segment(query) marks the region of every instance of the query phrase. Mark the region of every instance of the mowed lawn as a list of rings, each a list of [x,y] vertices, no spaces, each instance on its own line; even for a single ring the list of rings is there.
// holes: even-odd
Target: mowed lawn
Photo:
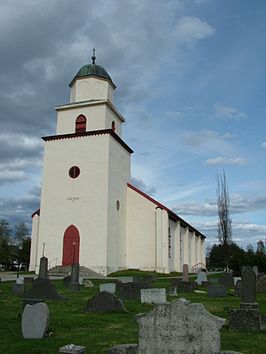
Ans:
[[[49,336],[41,340],[29,340],[23,339],[21,331],[22,299],[11,292],[12,282],[3,282],[0,286],[0,354],[28,354],[35,353],[50,354],[58,353],[59,347],[69,344],[83,345],[87,347],[87,353],[103,354],[111,347],[118,344],[138,342],[138,326],[135,318],[135,314],[149,312],[154,305],[143,305],[135,301],[123,301],[129,313],[116,313],[94,314],[84,313],[82,310],[91,296],[98,292],[100,280],[93,280],[94,288],[81,288],[80,292],[74,293],[63,287],[63,281],[53,281],[59,293],[65,297],[65,301],[46,301],[49,307],[50,313]],[[266,330],[257,333],[229,331],[225,325],[221,332],[222,350],[232,350],[252,354],[266,354]],[[196,303],[202,303],[206,309],[215,315],[226,318],[228,308],[239,308],[240,299],[230,295],[225,298],[208,298],[207,294],[189,293],[183,293],[178,295]],[[257,294],[261,314],[266,314],[266,294]],[[170,287],[170,281],[166,276],[154,283],[152,287]],[[173,297],[167,299],[173,302]]]

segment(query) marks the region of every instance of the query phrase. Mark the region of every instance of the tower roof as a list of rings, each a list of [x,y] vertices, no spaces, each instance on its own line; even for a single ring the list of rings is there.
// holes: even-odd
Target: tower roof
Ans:
[[[81,68],[75,76],[69,85],[71,87],[76,79],[78,78],[93,77],[99,77],[108,80],[114,88],[116,87],[113,82],[111,78],[105,69],[101,66],[93,63],[94,64],[87,64],[81,67]]]

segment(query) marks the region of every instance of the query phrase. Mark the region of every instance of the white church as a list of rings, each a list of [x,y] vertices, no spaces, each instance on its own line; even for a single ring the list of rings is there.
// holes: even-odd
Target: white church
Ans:
[[[111,78],[104,68],[95,64],[95,53],[92,58],[92,64],[84,65],[70,83],[70,103],[55,107],[57,114],[57,127],[55,135],[43,137],[44,147],[43,176],[40,207],[32,216],[32,236],[30,262],[30,270],[38,272],[39,261],[45,247],[45,255],[49,260],[49,268],[59,265],[65,266],[77,263],[105,275],[116,270],[129,269],[150,270],[165,273],[182,270],[183,264],[188,264],[191,270],[198,265],[205,265],[205,255],[204,248],[205,236],[165,206],[140,190],[130,183],[131,171],[131,155],[133,151],[122,139],[121,130],[125,120],[115,107],[113,101],[113,93],[116,87]]]

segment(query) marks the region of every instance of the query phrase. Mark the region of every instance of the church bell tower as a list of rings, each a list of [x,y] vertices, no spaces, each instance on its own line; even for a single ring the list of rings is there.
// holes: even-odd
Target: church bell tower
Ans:
[[[33,214],[33,225],[30,270],[37,270],[42,251],[42,245],[45,244],[45,254],[48,258],[50,268],[56,265],[68,266],[75,262],[101,273],[106,274],[126,265],[126,211],[127,183],[130,178],[130,158],[133,151],[121,138],[121,128],[125,120],[115,107],[113,103],[113,94],[116,87],[106,70],[101,66],[95,63],[96,58],[94,49],[91,64],[84,65],[78,72],[70,83],[70,103],[55,107],[57,114],[57,126],[55,135],[43,137],[44,145],[43,179],[42,184],[40,212]]]

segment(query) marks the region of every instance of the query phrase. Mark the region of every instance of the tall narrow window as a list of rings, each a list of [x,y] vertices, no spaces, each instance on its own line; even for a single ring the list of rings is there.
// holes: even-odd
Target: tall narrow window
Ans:
[[[169,226],[168,233],[168,258],[171,258],[171,231]]]
[[[80,115],[76,120],[75,127],[75,133],[79,133],[86,132],[86,117],[84,115]]]
[[[112,130],[115,131],[115,121],[112,121]]]

